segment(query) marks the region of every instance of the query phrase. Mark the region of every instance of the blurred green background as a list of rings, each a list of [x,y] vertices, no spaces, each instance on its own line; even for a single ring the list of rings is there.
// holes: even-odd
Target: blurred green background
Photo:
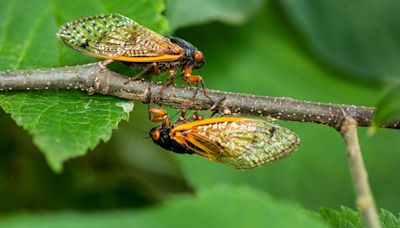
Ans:
[[[1,0],[0,5],[0,61],[2,70],[10,69],[17,60],[19,68],[53,67],[86,63],[94,60],[63,46],[54,35],[57,27],[74,18],[108,12],[119,12],[161,33],[171,33],[192,43],[204,53],[207,63],[203,68],[194,72],[203,75],[207,88],[269,96],[285,96],[300,100],[370,106],[376,105],[386,87],[398,81],[400,68],[400,26],[399,2],[394,0],[376,1],[349,1],[299,0],[265,1],[169,0],[113,1],[91,0],[89,4],[82,0],[74,2],[59,0],[50,4],[44,0],[33,1],[28,6],[15,0]],[[50,169],[43,155],[32,142],[31,136],[15,124],[8,114],[0,111],[0,211],[8,225],[37,224],[50,227],[56,222],[72,225],[71,217],[85,224],[97,219],[123,224],[131,218],[136,220],[132,224],[147,224],[153,217],[160,219],[151,226],[177,224],[182,221],[221,212],[220,216],[201,221],[212,225],[225,224],[236,226],[246,221],[254,221],[250,226],[264,224],[279,226],[294,224],[310,227],[311,223],[317,226],[320,222],[301,211],[300,207],[317,212],[321,206],[338,209],[341,204],[354,209],[354,197],[343,140],[335,130],[321,125],[281,122],[301,136],[302,144],[296,153],[281,161],[251,171],[241,171],[194,156],[177,155],[161,149],[148,138],[148,130],[155,125],[147,120],[146,106],[136,102],[128,123],[123,120],[108,142],[100,144],[86,155],[66,161],[62,173],[56,174]],[[372,136],[367,136],[367,128],[359,129],[360,142],[372,189],[378,206],[396,214],[400,211],[398,165],[400,158],[400,133],[395,130],[382,129]],[[40,37],[44,49],[46,44],[56,49],[58,58],[36,58],[16,59],[11,57],[21,52],[29,56],[29,49],[8,47],[8,38],[17,14],[24,15],[21,30],[26,29],[25,37]],[[42,14],[49,15],[49,31],[34,28],[47,19],[37,23],[32,18]],[[29,213],[74,211],[45,219],[47,224]],[[293,217],[293,223],[269,223],[267,214],[272,216]],[[283,216],[284,210],[266,209],[282,203],[296,209]],[[87,216],[80,211],[113,211],[105,215],[91,214]],[[244,209],[252,212],[241,214]],[[302,221],[305,217],[313,222]],[[155,77],[157,81],[166,77]]]

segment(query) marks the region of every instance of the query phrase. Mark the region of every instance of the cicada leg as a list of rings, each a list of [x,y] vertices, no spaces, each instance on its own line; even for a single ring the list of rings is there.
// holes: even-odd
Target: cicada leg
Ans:
[[[115,60],[110,59],[106,59],[106,60],[99,62],[98,63],[99,67],[103,70],[106,69],[106,66],[114,61]]]
[[[188,66],[183,69],[183,80],[190,84],[192,84],[196,83],[196,88],[194,92],[194,94],[191,99],[191,102],[193,102],[198,93],[199,85],[202,87],[204,96],[206,96],[209,100],[213,102],[213,101],[207,94],[207,90],[206,92],[204,81],[200,75],[194,75],[190,74],[192,73],[193,66]]]
[[[139,73],[134,76],[130,78],[125,82],[124,83],[125,85],[129,83],[138,79],[139,78],[145,73],[151,69],[153,69],[153,72],[155,68],[159,69],[158,68],[156,63],[152,63],[147,65],[139,72]]]
[[[195,111],[191,117],[189,118],[186,117],[187,111],[187,109],[182,109],[180,112],[181,114],[179,118],[176,123],[181,123],[193,121],[198,120],[202,120],[203,118],[203,116],[202,115],[197,112],[199,111]]]
[[[106,59],[106,60],[99,62],[99,64],[100,68],[104,70],[105,69],[107,68],[105,67],[114,61],[113,59]],[[126,52],[128,50],[124,50],[121,54],[118,55],[123,56]]]
[[[186,116],[187,109],[186,111],[186,109],[182,109],[182,110],[173,115],[172,118],[173,118],[178,114],[180,113],[180,115],[178,119],[176,120],[175,124],[178,124],[187,122],[188,120]]]
[[[156,108],[152,107],[151,109],[149,106],[148,110],[149,116],[150,121],[155,122],[162,122],[163,126],[167,127],[168,129],[170,126],[170,120],[166,111],[166,110],[160,108]]]
[[[176,71],[174,68],[171,68],[169,71],[169,75],[165,82],[162,86],[159,93],[159,97],[161,97],[166,86],[173,85],[174,83],[174,79]]]
[[[225,96],[218,98],[209,109],[207,109],[203,115],[204,116],[208,115],[211,111],[212,112],[210,116],[208,118],[214,117],[219,111],[219,107],[221,107],[222,103],[226,98],[226,96]],[[218,116],[218,117],[224,114],[223,112],[222,114]]]

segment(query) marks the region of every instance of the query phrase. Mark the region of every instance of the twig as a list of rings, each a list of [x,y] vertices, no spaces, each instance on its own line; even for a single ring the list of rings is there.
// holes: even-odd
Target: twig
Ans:
[[[366,170],[364,164],[359,144],[357,133],[357,122],[351,117],[345,117],[340,128],[340,132],[345,141],[347,148],[347,153],[352,176],[352,180],[356,195],[356,204],[362,214],[366,227],[373,228],[379,228],[380,225],[375,205],[374,199],[371,192],[368,181],[368,175]]]
[[[0,72],[0,91],[31,90],[70,89],[79,89],[86,91],[90,94],[97,93],[146,102],[152,101],[157,104],[170,106],[179,109],[186,108],[192,97],[194,89],[190,88],[171,86],[165,88],[161,97],[158,96],[160,90],[162,85],[147,81],[136,81],[126,84],[127,77],[109,70],[100,68],[98,62],[86,65],[38,70],[6,71]],[[223,97],[227,98],[215,109],[222,113],[232,113],[244,115],[259,116],[267,116],[288,121],[309,122],[328,125],[337,129],[340,125],[343,118],[343,110],[351,117],[356,120],[358,126],[370,126],[372,117],[374,112],[374,108],[361,106],[332,104],[304,101],[283,97],[275,97],[259,96],[225,92],[213,90],[207,90],[208,95],[214,100],[218,100]],[[190,108],[200,110],[204,110],[208,109],[214,104],[200,92]],[[396,121],[381,127],[392,128],[400,128],[400,122]]]

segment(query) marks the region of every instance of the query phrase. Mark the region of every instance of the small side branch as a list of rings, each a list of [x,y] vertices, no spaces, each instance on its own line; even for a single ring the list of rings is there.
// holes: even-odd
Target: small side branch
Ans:
[[[368,180],[368,176],[363,160],[359,144],[357,132],[357,122],[351,117],[345,117],[342,123],[340,128],[340,132],[345,141],[347,148],[347,152],[349,164],[351,170],[352,180],[356,195],[356,202],[357,206],[361,212],[365,223],[366,227],[371,228],[380,228],[380,225],[373,196],[371,192]]]
[[[199,110],[207,110],[214,104],[205,96],[199,92],[195,100],[191,102],[194,90],[192,87],[188,88],[175,86],[166,87],[163,91],[162,96],[158,96],[163,85],[147,81],[134,81],[124,85],[128,77],[100,67],[98,63],[91,64],[77,66],[34,70],[4,71],[0,72],[0,91],[33,90],[68,89],[78,89],[85,91],[89,94],[97,93],[140,101],[145,103],[151,101],[157,104],[164,105],[179,109],[188,108]],[[309,122],[328,125],[337,129],[340,125],[343,118],[343,111],[355,120],[359,126],[370,126],[374,112],[374,108],[361,106],[332,104],[297,100],[285,97],[276,97],[258,96],[247,94],[232,93],[213,90],[207,90],[207,94],[212,100],[216,101],[226,98],[217,106],[215,111],[226,114],[230,113],[253,116],[266,116],[289,121]],[[382,126],[388,128],[400,128],[400,122],[396,121]],[[189,102],[193,105],[188,107]]]

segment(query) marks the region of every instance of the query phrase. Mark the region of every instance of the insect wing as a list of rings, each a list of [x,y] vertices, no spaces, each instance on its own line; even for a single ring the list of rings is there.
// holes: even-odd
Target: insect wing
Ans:
[[[81,18],[68,23],[61,27],[57,34],[62,41],[69,46],[81,52],[94,57],[106,59],[111,59],[129,62],[151,62],[173,60],[177,59],[182,56],[184,52],[182,48],[172,42],[166,37],[160,35],[151,30],[144,27],[129,18],[123,16],[118,14],[108,14]]]
[[[218,144],[212,141],[211,141],[206,137],[201,135],[201,133],[197,131],[190,131],[190,133],[184,134],[185,139],[183,141],[185,142],[185,146],[189,148],[195,153],[208,159],[214,161],[219,161],[219,158],[223,153],[224,148]]]
[[[215,161],[221,162],[239,169],[248,169],[256,167],[288,155],[297,148],[300,143],[298,136],[291,130],[269,121],[264,121],[255,119],[237,118],[224,118],[218,118],[208,119],[209,123],[193,126],[191,130],[183,131],[187,146],[197,154]],[[214,119],[216,123],[211,123]],[[226,121],[217,120],[219,119]]]

